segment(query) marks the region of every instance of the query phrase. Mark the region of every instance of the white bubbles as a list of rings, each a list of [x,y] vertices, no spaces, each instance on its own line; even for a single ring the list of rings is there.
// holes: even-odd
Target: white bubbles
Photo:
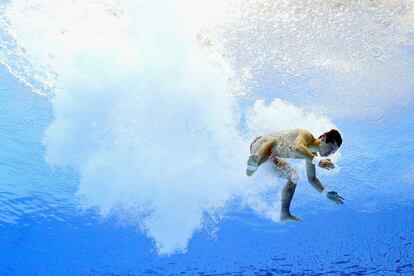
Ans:
[[[317,136],[335,127],[334,126],[327,117],[325,117],[313,112],[304,112],[304,110],[296,106],[290,104],[280,99],[276,99],[267,105],[263,100],[256,101],[252,108],[248,110],[247,121],[248,129],[253,133],[266,133],[293,128],[303,128],[307,129]]]
[[[233,99],[225,96],[226,81],[207,62],[193,65],[186,61],[186,66],[169,68],[161,76],[159,71],[150,80],[138,79],[141,84],[129,87],[132,91],[126,91],[109,112],[105,127],[109,131],[100,138],[98,150],[88,155],[81,163],[81,171],[83,176],[78,193],[88,202],[100,209],[109,211],[119,205],[125,210],[133,213],[140,212],[142,208],[152,216],[141,217],[137,220],[154,240],[160,253],[169,253],[179,250],[185,250],[188,242],[194,231],[202,227],[204,212],[213,212],[219,208],[223,208],[237,187],[235,173],[241,169],[241,159],[235,151],[241,141],[235,127],[237,121],[232,112]],[[169,76],[170,70],[176,70],[176,76]],[[96,98],[91,98],[90,106],[96,104]]]
[[[188,242],[194,232],[204,227],[205,217],[216,216],[239,191],[239,178],[244,174],[243,143],[238,131],[239,115],[236,101],[228,91],[228,80],[233,74],[221,57],[205,52],[198,47],[195,30],[205,23],[196,21],[197,28],[187,23],[196,15],[184,12],[183,6],[194,12],[198,9],[185,6],[187,2],[105,1],[100,2],[62,1],[54,3],[15,1],[8,6],[8,27],[15,40],[24,47],[31,64],[30,71],[33,77],[39,71],[44,71],[53,87],[52,103],[55,117],[45,134],[44,142],[47,147],[46,159],[51,165],[76,167],[81,177],[77,194],[81,199],[82,208],[94,208],[104,215],[114,214],[129,218],[154,240],[159,253],[166,254],[186,250]],[[5,59],[19,73],[18,60]]]

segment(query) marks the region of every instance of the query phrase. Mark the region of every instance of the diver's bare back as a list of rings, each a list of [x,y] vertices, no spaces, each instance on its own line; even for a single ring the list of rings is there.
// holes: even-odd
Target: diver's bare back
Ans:
[[[273,140],[273,142],[271,146],[271,150],[270,157],[288,158],[303,159],[303,156],[299,154],[296,148],[297,140],[299,136],[304,134],[309,135],[313,137],[312,133],[304,129],[297,128],[299,129],[294,129],[278,131],[270,133],[261,137],[260,138],[260,144],[268,143]]]
[[[302,159],[303,157],[296,151],[295,146],[297,137],[299,136],[301,132],[309,132],[304,129],[294,129],[290,130],[284,130],[270,133],[262,137],[266,140],[271,139],[275,142],[272,148],[271,155],[275,157],[285,158],[289,158]]]

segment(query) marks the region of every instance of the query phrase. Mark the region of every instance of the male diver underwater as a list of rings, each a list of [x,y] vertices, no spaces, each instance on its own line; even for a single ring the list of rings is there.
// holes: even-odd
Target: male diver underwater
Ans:
[[[290,213],[290,206],[299,178],[298,173],[285,161],[280,158],[305,159],[307,176],[309,183],[319,192],[327,196],[327,198],[339,204],[343,204],[344,198],[339,195],[334,191],[327,190],[322,184],[316,176],[316,172],[315,165],[328,170],[335,168],[335,166],[330,159],[320,157],[326,157],[336,152],[342,144],[342,138],[340,134],[337,130],[333,129],[320,135],[317,140],[312,133],[304,129],[293,129],[272,133],[265,136],[259,136],[250,144],[250,156],[247,162],[247,168],[246,173],[249,177],[257,170],[260,165],[269,160],[273,163],[276,174],[288,180],[282,191],[280,220],[284,221],[288,220],[299,221],[302,219]]]

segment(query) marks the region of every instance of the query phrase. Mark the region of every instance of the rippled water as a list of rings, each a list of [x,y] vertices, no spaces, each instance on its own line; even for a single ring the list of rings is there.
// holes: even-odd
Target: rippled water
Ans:
[[[412,26],[414,22],[413,1],[229,1],[225,3],[193,1],[107,1],[0,1],[0,85],[2,93],[0,110],[0,273],[7,275],[65,275],[70,274],[107,275],[177,275],[252,275],[295,274],[318,275],[413,274],[414,231],[413,90]],[[317,171],[322,183],[345,197],[345,204],[338,206],[321,197],[307,182],[302,162],[291,161],[302,176],[292,203],[292,213],[302,218],[303,222],[280,224],[278,218],[282,180],[276,178],[266,166],[249,179],[243,175],[251,138],[269,131],[297,127],[307,128],[317,135],[333,126],[341,131],[345,141],[339,152],[332,157],[339,169],[331,171]]]

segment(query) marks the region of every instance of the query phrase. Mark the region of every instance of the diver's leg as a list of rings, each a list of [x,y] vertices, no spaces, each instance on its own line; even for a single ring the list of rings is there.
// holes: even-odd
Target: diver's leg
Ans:
[[[266,141],[256,150],[255,155],[258,156],[259,164],[259,165],[267,161],[269,158],[272,152],[272,149],[274,145],[275,144],[274,139],[267,139],[267,141]]]
[[[265,138],[261,138],[253,144],[251,150],[251,154],[247,162],[247,168],[246,173],[249,177],[250,176],[257,170],[258,166],[267,161],[271,155],[272,149],[274,145],[274,140],[272,139]]]
[[[290,207],[293,196],[296,188],[296,184],[290,181],[288,181],[284,187],[282,191],[281,208],[280,219],[281,221],[288,220],[292,220],[297,221],[301,220],[300,218],[295,216],[290,213]]]
[[[297,172],[285,161],[274,156],[273,161],[275,166],[276,172],[282,177],[288,180],[284,187],[282,191],[281,206],[280,221],[290,220],[297,221],[301,220],[300,218],[295,216],[290,213],[290,207],[299,178]]]

